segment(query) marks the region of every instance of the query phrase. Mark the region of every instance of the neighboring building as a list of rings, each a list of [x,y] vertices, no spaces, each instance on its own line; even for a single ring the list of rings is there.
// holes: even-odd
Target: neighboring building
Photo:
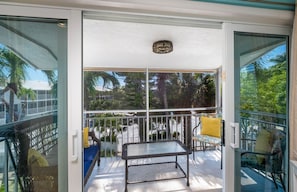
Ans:
[[[39,114],[51,112],[57,110],[57,99],[53,93],[51,89],[51,86],[47,83],[49,82],[39,81],[26,81],[23,86],[28,89],[32,89],[33,92],[34,90],[35,95],[35,99],[32,99],[27,96],[29,95],[23,96],[22,98],[18,98],[15,94],[14,102],[15,106],[15,115],[17,115],[17,119],[20,120]],[[7,123],[9,121],[8,117],[8,113],[9,97],[9,91],[6,91],[2,97],[1,95],[0,108],[0,125]],[[3,86],[0,90],[4,90]]]
[[[10,95],[10,90],[8,90],[4,92],[2,96],[1,94],[0,107],[0,125],[7,123],[9,121],[8,112],[8,108]],[[15,94],[14,96],[14,105],[15,113],[18,117],[20,115],[21,107],[21,101]],[[5,88],[0,88],[1,92]]]

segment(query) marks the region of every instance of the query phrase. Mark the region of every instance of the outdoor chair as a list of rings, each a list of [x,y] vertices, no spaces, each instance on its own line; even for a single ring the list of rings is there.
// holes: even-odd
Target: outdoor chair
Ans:
[[[258,134],[255,140],[245,139],[247,142],[252,143],[251,151],[243,151],[241,154],[241,167],[248,167],[261,172],[265,174],[266,177],[269,172],[274,183],[276,188],[278,188],[276,179],[279,179],[284,190],[285,190],[285,187],[282,176],[284,172],[283,169],[283,160],[286,143],[285,138],[285,133],[279,130],[275,130],[261,129]]]
[[[195,149],[197,148],[196,144],[199,142],[200,143],[200,147],[202,147],[202,150],[205,151],[207,147],[212,147],[217,148],[215,147],[220,146],[222,152],[222,148],[224,140],[224,122],[225,121],[220,118],[209,117],[201,116],[200,119],[199,124],[195,127],[193,129],[192,141],[193,143],[192,150],[193,148],[193,159],[195,159]],[[222,161],[221,162],[221,169],[222,167]],[[200,128],[200,131],[197,129]],[[222,156],[221,159],[222,160]]]
[[[86,185],[91,174],[95,166],[95,165],[100,166],[100,157],[101,141],[96,137],[94,128],[84,127],[83,130],[83,140],[84,162],[83,166],[84,178],[84,185]]]

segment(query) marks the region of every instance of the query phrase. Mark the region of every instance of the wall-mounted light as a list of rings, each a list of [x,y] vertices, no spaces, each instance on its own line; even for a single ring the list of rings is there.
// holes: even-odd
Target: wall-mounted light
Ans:
[[[160,54],[164,54],[169,53],[173,51],[173,45],[171,41],[167,40],[159,40],[161,41],[157,41],[153,43],[153,47],[152,48],[154,53]]]

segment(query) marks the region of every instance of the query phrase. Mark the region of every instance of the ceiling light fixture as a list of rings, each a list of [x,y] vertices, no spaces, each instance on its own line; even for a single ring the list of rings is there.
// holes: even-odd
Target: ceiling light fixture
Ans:
[[[164,54],[169,53],[173,51],[173,45],[171,41],[165,40],[159,40],[161,41],[157,41],[153,43],[153,47],[152,48],[154,53],[160,54]]]
[[[67,26],[65,22],[58,22],[57,25],[62,28],[66,28]]]

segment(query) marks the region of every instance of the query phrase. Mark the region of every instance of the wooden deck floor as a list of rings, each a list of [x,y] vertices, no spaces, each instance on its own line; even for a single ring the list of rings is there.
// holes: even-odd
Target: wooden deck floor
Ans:
[[[218,192],[222,191],[222,171],[220,168],[221,152],[217,150],[213,151],[209,151],[203,152],[204,151],[195,152],[195,161],[190,154],[189,166],[190,164],[190,187],[186,186],[186,178],[161,181],[157,181],[135,184],[128,184],[128,192],[167,192],[171,191],[180,192],[192,191],[211,192]],[[125,186],[124,182],[125,168],[125,162],[119,157],[114,157],[112,158],[102,158],[100,167],[95,167],[89,180],[85,187],[85,192],[123,192]],[[129,168],[129,179],[136,180],[146,178],[164,178],[173,177],[181,173],[175,169],[171,169],[170,164],[161,164],[163,165],[140,166]],[[134,160],[128,163],[138,164],[143,163],[168,161],[175,160],[171,157],[164,158],[153,158],[137,160]],[[186,156],[180,156],[178,161],[185,170],[186,164]]]

